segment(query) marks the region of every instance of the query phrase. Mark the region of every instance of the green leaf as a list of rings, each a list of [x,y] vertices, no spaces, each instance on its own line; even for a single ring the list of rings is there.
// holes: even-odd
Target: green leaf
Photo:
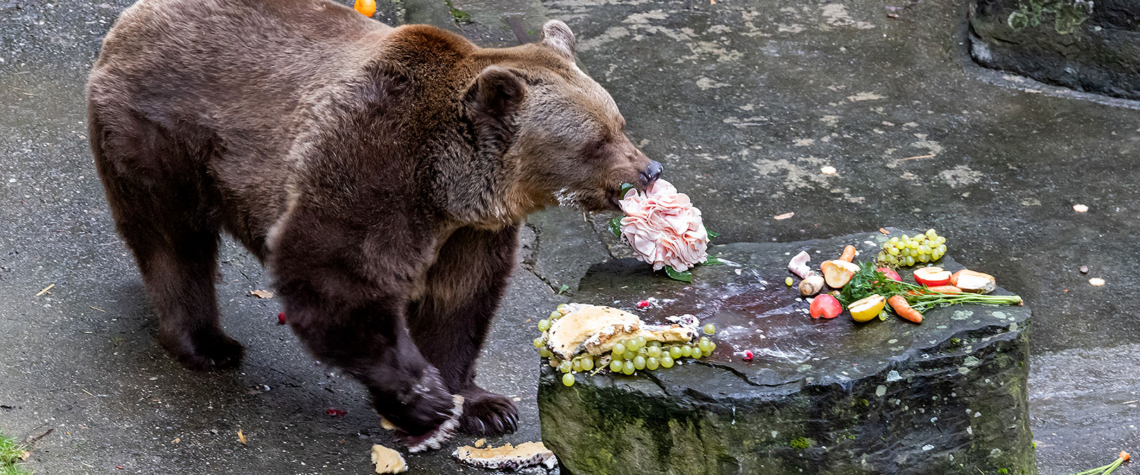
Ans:
[[[633,184],[627,183],[623,183],[621,186],[621,196],[623,200],[628,191],[635,188]]]
[[[705,262],[702,263],[702,265],[707,265],[711,266],[718,265],[725,265],[725,263],[717,257],[712,256],[708,256]]]
[[[708,236],[710,240],[714,238],[718,237],[722,234],[711,231],[706,230]]]
[[[558,292],[559,296],[570,289],[569,285],[563,284]]]
[[[665,266],[665,271],[669,277],[675,280],[692,283],[692,275],[690,271],[681,272],[677,271],[670,266]]]
[[[621,217],[616,217],[611,219],[609,223],[609,227],[612,233],[616,236],[621,237]]]

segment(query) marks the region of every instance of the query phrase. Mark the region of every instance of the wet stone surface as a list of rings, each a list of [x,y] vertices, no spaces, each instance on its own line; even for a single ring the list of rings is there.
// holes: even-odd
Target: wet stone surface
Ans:
[[[545,366],[538,395],[544,440],[571,473],[625,473],[633,469],[682,474],[715,473],[978,473],[994,473],[1003,468],[1010,473],[1036,473],[1028,415],[1027,393],[1029,308],[1020,307],[957,306],[930,311],[920,326],[896,318],[855,325],[847,313],[834,320],[810,319],[807,302],[783,283],[789,258],[803,249],[813,254],[813,265],[838,255],[845,243],[855,244],[868,258],[876,253],[880,233],[794,243],[733,243],[709,251],[730,264],[696,268],[692,286],[672,280],[629,258],[596,265],[584,277],[577,300],[634,310],[636,301],[652,297],[657,304],[641,314],[646,321],[664,321],[665,316],[689,313],[717,326],[716,350],[708,357],[671,368],[625,376],[609,374],[579,375],[575,386],[564,387],[556,370]],[[946,257],[941,264],[952,271],[962,267]],[[755,352],[754,361],[742,361],[744,350]]]

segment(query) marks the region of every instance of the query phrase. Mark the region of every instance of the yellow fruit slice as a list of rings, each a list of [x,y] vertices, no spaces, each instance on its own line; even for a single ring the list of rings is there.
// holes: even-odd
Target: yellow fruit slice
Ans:
[[[881,295],[875,294],[855,302],[850,305],[848,309],[853,318],[856,322],[867,322],[877,317],[882,312],[886,305],[886,301]]]

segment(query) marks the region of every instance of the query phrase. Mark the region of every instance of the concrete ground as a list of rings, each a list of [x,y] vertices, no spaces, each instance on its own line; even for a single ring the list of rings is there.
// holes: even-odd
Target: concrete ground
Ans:
[[[1041,474],[1064,474],[1107,463],[1122,449],[1140,451],[1140,431],[1135,427],[1140,388],[1132,372],[1140,358],[1140,313],[1127,301],[1140,281],[1133,237],[1140,231],[1139,111],[1136,103],[1082,95],[974,66],[966,57],[964,0],[874,0],[863,2],[778,2],[766,0],[631,0],[463,1],[408,0],[381,4],[377,17],[390,23],[431,22],[463,33],[487,46],[534,38],[543,18],[565,19],[578,35],[580,61],[613,95],[628,120],[629,134],[666,167],[665,176],[694,199],[721,242],[809,239],[891,226],[938,229],[959,262],[994,274],[1001,285],[1023,295],[1034,311],[1031,408]],[[83,85],[102,37],[129,0],[100,3],[45,0],[0,0],[0,430],[23,439],[38,438],[27,467],[41,473],[327,473],[367,473],[371,443],[396,444],[379,426],[360,386],[307,355],[287,328],[276,325],[277,302],[248,294],[271,285],[257,261],[231,242],[224,247],[219,293],[227,332],[248,346],[244,365],[237,371],[207,374],[185,371],[165,356],[153,338],[155,325],[132,260],[114,232],[85,138]],[[531,217],[515,278],[479,367],[481,385],[518,398],[522,416],[520,433],[490,442],[538,440],[535,390],[538,360],[520,327],[571,296],[555,294],[563,284],[574,290],[587,264],[605,259],[611,241],[597,216],[588,224],[574,211],[552,210]],[[449,461],[449,450],[409,458],[414,473],[478,473]],[[1090,287],[1089,277],[1105,278],[1105,287]],[[348,411],[339,418],[325,414],[330,407]],[[1076,213],[1073,204],[1088,205],[1088,213]]]

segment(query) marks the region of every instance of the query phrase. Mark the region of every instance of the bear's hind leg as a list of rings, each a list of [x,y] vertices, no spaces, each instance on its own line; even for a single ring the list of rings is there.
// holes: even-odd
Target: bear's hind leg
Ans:
[[[119,125],[115,128],[105,127],[93,103],[89,117],[89,127],[96,164],[118,232],[135,255],[149,299],[158,318],[158,340],[184,367],[199,370],[236,366],[244,352],[241,344],[227,336],[221,328],[214,287],[217,270],[218,229],[209,179],[204,169],[202,157],[189,156],[186,146],[180,146],[165,129],[129,112],[115,113]]]
[[[187,232],[170,242],[131,245],[137,259],[147,292],[159,320],[158,338],[163,347],[185,367],[196,370],[220,369],[239,365],[243,352],[242,345],[225,334],[221,326],[215,291],[217,240],[217,234]]]
[[[495,435],[515,432],[518,424],[518,410],[508,397],[487,391],[475,384],[475,362],[483,345],[489,326],[506,288],[508,278],[514,265],[518,225],[499,231],[491,231],[463,228],[455,232],[442,247],[437,260],[429,271],[424,296],[409,309],[408,322],[412,335],[425,357],[438,368],[450,390],[465,397],[464,413],[460,421],[460,431],[476,435]]]

